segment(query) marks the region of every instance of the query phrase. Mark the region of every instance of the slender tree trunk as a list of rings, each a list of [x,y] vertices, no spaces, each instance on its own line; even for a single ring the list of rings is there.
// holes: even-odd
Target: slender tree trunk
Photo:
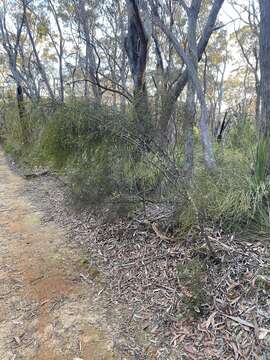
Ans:
[[[185,124],[185,170],[187,178],[191,179],[193,170],[193,129],[195,121],[196,111],[195,99],[196,89],[192,80],[191,76],[189,76],[187,94],[186,106],[186,110],[187,114]],[[197,20],[201,5],[201,0],[193,0],[190,7],[187,9],[188,21],[188,33],[187,37],[188,41],[188,53],[193,65],[197,74],[198,68],[198,59],[196,38],[197,26]]]
[[[260,69],[261,73],[260,94],[261,99],[260,122],[260,135],[261,139],[265,139],[269,144],[268,155],[269,153],[268,170],[267,168],[268,175],[270,172],[270,0],[260,0],[260,39]]]
[[[193,131],[195,119],[196,112],[195,105],[195,95],[194,88],[191,82],[188,83],[187,97],[186,106],[185,127],[184,132],[185,130],[185,174],[189,180],[192,176],[193,168],[193,157],[194,150]]]
[[[95,59],[93,52],[93,46],[92,48],[90,37],[88,31],[86,34],[86,56],[88,60],[87,61],[87,73],[91,82],[93,94],[96,102],[99,104],[101,103],[101,92],[98,86],[98,82],[96,70],[97,70],[97,67]]]
[[[118,1],[118,11],[120,15],[119,20],[120,33],[121,41],[121,68],[120,72],[121,82],[121,86],[126,89],[126,63],[127,61],[125,49],[125,31],[124,24],[122,16],[121,5],[120,1]],[[120,106],[122,114],[126,113],[126,101],[125,97],[121,96],[120,101]]]
[[[64,86],[63,69],[63,62],[62,55],[63,57],[62,53],[59,58],[59,68],[60,84],[60,98],[61,102],[64,102]]]
[[[27,33],[29,37],[34,55],[35,57],[38,68],[38,69],[45,84],[49,95],[53,100],[54,98],[54,96],[53,91],[50,85],[49,80],[46,73],[42,63],[41,62],[38,52],[36,48],[36,43],[35,45],[34,39],[32,34],[32,30],[30,28],[29,23],[27,17],[27,4],[26,0],[23,0],[23,6],[24,12],[25,22]]]
[[[260,91],[261,95],[261,102],[260,123],[260,127],[261,135],[265,137],[270,137],[270,0],[260,0],[260,12],[261,16],[260,29],[260,59],[261,81]]]
[[[24,121],[25,113],[24,98],[23,93],[23,89],[21,85],[19,83],[17,86],[17,96],[16,94],[17,100],[18,108],[20,120],[23,122]]]
[[[28,143],[28,136],[26,120],[26,114],[24,102],[23,87],[18,83],[17,85],[16,94],[18,110],[21,127],[22,131],[22,135],[23,143],[26,144]]]
[[[256,91],[256,95],[255,112],[257,128],[258,132],[260,131],[260,118],[261,100],[261,94],[260,85],[260,81],[257,76],[256,79],[255,85]]]
[[[56,51],[58,57],[59,67],[59,71],[60,91],[60,100],[63,104],[64,100],[64,88],[63,67],[63,61],[64,45],[64,41],[62,31],[57,12],[51,0],[48,0],[54,19],[55,20],[59,35],[59,49],[52,35],[51,36],[52,41]]]
[[[80,22],[85,40],[86,46],[85,50],[86,52],[86,64],[85,69],[90,81],[92,85],[92,89],[95,100],[99,105],[102,99],[102,95],[99,86],[99,82],[97,70],[97,65],[94,52],[94,45],[91,41],[90,35],[91,31],[89,23],[89,19],[87,15],[86,8],[86,4],[85,0],[79,0],[77,6],[78,18]],[[88,96],[88,87],[85,83],[85,95]]]

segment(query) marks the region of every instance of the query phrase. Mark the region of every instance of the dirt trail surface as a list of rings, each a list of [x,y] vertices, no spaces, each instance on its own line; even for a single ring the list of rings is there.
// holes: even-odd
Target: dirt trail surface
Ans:
[[[80,273],[78,265],[79,253],[69,248],[65,243],[64,231],[54,224],[41,225],[41,215],[34,207],[22,194],[22,190],[25,184],[25,180],[11,172],[4,158],[2,151],[0,151],[0,360],[30,359],[41,360],[75,360],[120,359],[121,357],[113,352],[112,331],[106,325],[102,331],[97,325],[99,315],[90,307],[97,292],[93,285],[82,282],[84,275]]]

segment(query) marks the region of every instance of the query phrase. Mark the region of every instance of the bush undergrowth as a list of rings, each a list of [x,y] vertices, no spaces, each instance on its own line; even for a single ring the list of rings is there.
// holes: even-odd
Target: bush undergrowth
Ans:
[[[5,124],[1,131],[0,135],[3,140],[5,151],[14,155],[31,165],[45,165],[68,177],[74,194],[85,203],[118,202],[140,202],[141,197],[146,197],[152,201],[173,201],[178,204],[177,221],[184,235],[193,227],[201,222],[214,227],[219,225],[227,231],[240,230],[249,226],[254,226],[261,230],[270,231],[270,182],[266,172],[268,161],[268,143],[260,143],[256,149],[255,130],[249,123],[242,131],[243,141],[238,140],[234,128],[228,135],[224,144],[215,144],[218,169],[214,174],[207,173],[202,164],[202,155],[199,146],[195,145],[196,164],[193,179],[189,184],[180,178],[174,185],[170,184],[157,196],[156,188],[160,181],[163,163],[157,151],[145,151],[140,148],[140,138],[133,120],[132,112],[124,114],[105,106],[100,106],[82,101],[67,102],[66,104],[54,104],[44,101],[36,104],[28,104],[26,109],[27,117],[26,121],[29,139],[25,144],[16,105],[10,104],[5,111]],[[182,149],[178,149],[175,156],[177,168],[183,161]]]

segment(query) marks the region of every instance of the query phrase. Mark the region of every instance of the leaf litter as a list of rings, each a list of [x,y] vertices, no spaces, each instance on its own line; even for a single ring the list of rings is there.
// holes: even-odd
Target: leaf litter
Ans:
[[[84,247],[87,251],[89,265],[98,269],[102,276],[102,288],[99,295],[107,299],[107,306],[112,307],[120,304],[124,306],[126,321],[121,324],[123,333],[127,339],[121,350],[136,359],[197,359],[270,359],[270,307],[269,284],[270,267],[269,256],[269,237],[256,235],[245,238],[217,234],[213,229],[207,229],[215,257],[210,257],[205,243],[197,229],[185,239],[175,237],[160,230],[159,224],[171,214],[170,210],[152,204],[148,210],[148,219],[142,213],[130,218],[108,221],[108,214],[112,209],[104,209],[98,212],[90,209],[77,210],[66,204],[66,198],[70,196],[67,186],[54,177],[46,176],[46,178],[31,179],[26,190],[28,194],[35,198],[39,197],[39,204],[46,213],[43,221],[56,221],[66,229],[72,244]],[[185,268],[194,262],[203,264],[196,274],[195,288],[192,284],[192,276],[185,275]],[[134,328],[141,328],[147,341],[139,341],[134,334]],[[196,288],[202,291],[201,297],[196,294]],[[83,278],[86,283],[94,280]]]

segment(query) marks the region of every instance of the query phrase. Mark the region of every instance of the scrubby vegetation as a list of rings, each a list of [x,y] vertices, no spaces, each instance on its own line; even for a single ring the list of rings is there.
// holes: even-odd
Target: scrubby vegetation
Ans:
[[[133,122],[132,112],[124,114],[105,106],[100,106],[83,101],[71,101],[64,104],[45,102],[27,104],[23,126],[16,107],[12,102],[5,107],[5,124],[0,131],[5,150],[30,167],[38,166],[49,167],[51,171],[66,177],[76,197],[89,205],[113,202],[117,203],[126,202],[127,207],[133,208],[152,203],[174,205],[176,210],[174,221],[185,235],[196,226],[210,226],[228,231],[242,230],[251,227],[265,232],[270,230],[270,182],[267,174],[268,154],[266,150],[268,145],[264,140],[256,147],[256,131],[251,122],[246,122],[241,137],[237,136],[239,130],[234,124],[228,129],[224,142],[215,144],[215,150],[218,166],[214,173],[209,173],[204,167],[198,139],[195,134],[195,156],[196,166],[193,178],[188,181],[184,175],[184,166],[183,149],[180,144],[177,149],[160,152],[159,148],[151,145],[147,151],[142,147]],[[163,166],[170,161],[171,166]],[[178,122],[184,121],[179,117]]]

